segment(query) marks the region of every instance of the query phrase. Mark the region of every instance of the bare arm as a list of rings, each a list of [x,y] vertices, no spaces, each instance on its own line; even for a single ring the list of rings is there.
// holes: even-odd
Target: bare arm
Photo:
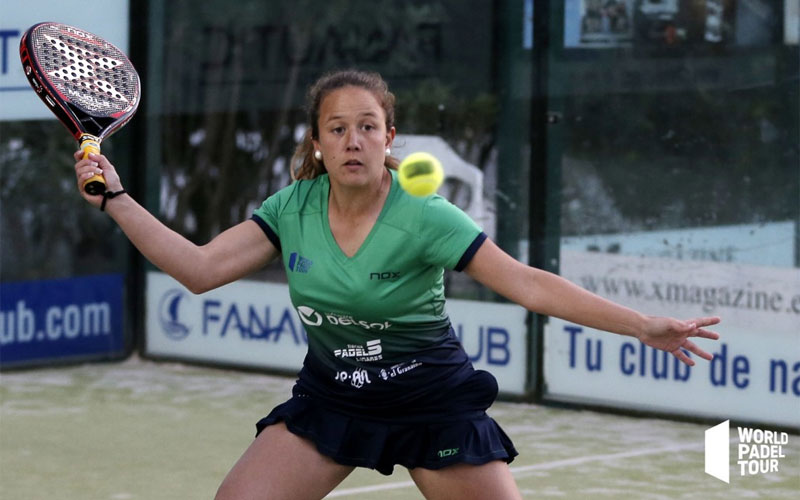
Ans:
[[[705,359],[711,359],[711,355],[695,345],[688,337],[693,336],[716,339],[719,335],[701,328],[720,322],[718,317],[701,318],[685,321],[669,318],[648,316],[598,296],[557,275],[522,264],[505,253],[491,241],[487,239],[478,250],[465,270],[472,277],[494,291],[531,311],[560,318],[593,328],[634,337],[653,347],[670,352],[686,364],[695,364],[680,349],[685,349]]]
[[[121,195],[107,201],[105,209],[116,222],[134,245],[148,260],[181,283],[194,293],[201,293],[241,278],[265,266],[277,256],[279,252],[254,221],[245,221],[221,233],[206,245],[198,246],[167,227],[129,196]],[[82,153],[78,151],[76,169],[79,186],[87,178],[101,170],[110,191],[120,191],[122,187],[114,168],[103,155],[92,155],[86,160],[79,159]],[[79,188],[83,197],[92,204],[99,207],[103,197],[88,195]]]

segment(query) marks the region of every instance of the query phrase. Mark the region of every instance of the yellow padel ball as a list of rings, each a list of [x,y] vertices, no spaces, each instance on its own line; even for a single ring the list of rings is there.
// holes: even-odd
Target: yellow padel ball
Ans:
[[[444,180],[444,174],[440,161],[434,156],[425,152],[417,152],[411,154],[404,159],[398,167],[398,180],[402,188],[410,194],[415,196],[424,197],[435,193]]]

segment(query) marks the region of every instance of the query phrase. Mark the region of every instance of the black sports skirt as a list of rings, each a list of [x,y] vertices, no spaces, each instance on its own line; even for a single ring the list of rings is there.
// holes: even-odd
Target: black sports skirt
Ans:
[[[391,418],[352,414],[333,407],[308,394],[300,386],[295,385],[292,398],[278,406],[256,424],[256,436],[267,426],[283,421],[291,432],[312,441],[320,452],[341,464],[375,469],[385,475],[391,475],[396,464],[411,469],[416,468],[437,469],[458,463],[478,465],[501,459],[510,463],[518,453],[509,438],[495,421],[484,410],[459,411],[466,394],[458,390],[442,393],[439,407],[442,411],[426,415],[396,415]],[[493,377],[486,372],[476,371],[472,383],[477,378]],[[468,391],[470,384],[460,388]]]

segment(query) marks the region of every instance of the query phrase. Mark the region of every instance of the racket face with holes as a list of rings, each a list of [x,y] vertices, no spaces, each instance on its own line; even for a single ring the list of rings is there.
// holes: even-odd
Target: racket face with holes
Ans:
[[[101,140],[109,136],[130,120],[137,108],[140,100],[140,81],[136,70],[122,51],[102,38],[74,27],[58,23],[46,22],[34,25],[24,33],[20,43],[20,55],[24,71],[32,87],[43,101],[78,140],[85,134],[89,134]]]

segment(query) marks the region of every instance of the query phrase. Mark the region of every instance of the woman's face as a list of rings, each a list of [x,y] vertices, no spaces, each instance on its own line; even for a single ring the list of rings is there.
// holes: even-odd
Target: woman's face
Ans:
[[[387,131],[385,112],[372,92],[361,87],[347,86],[333,91],[324,97],[320,105],[319,120],[319,138],[313,141],[316,149],[320,150],[331,181],[345,186],[356,187],[369,185],[382,178],[385,158],[385,151],[391,144],[395,134],[394,128]]]

